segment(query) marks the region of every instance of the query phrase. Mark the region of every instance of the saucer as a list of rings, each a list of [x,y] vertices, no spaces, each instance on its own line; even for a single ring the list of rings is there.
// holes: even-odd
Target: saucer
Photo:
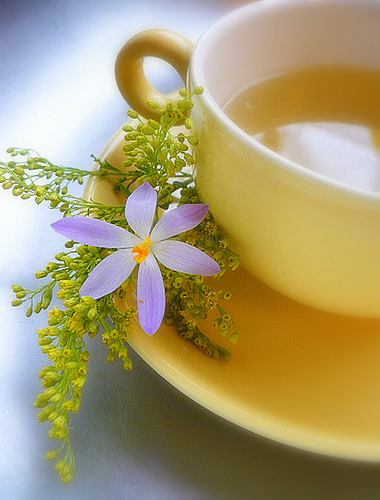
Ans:
[[[221,279],[212,280],[213,288],[231,291],[233,296],[226,304],[226,309],[233,315],[239,331],[239,339],[235,345],[219,335],[216,329],[206,323],[203,330],[211,339],[227,348],[232,354],[230,361],[226,362],[209,358],[189,342],[180,338],[172,325],[164,325],[152,336],[145,334],[136,322],[130,332],[129,343],[138,354],[161,376],[188,397],[223,418],[252,432],[291,446],[327,455],[375,462],[380,460],[380,320],[357,319],[325,313],[300,304],[277,293],[241,269],[228,273]],[[91,179],[85,189],[84,196],[109,204],[119,204],[125,202],[114,193],[112,179]],[[116,166],[121,166],[123,159],[122,145],[124,133],[119,129],[99,156]]]

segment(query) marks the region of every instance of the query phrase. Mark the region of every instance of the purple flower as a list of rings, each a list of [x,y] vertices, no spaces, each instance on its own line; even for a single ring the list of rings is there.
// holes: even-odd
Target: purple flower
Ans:
[[[118,249],[100,262],[91,272],[80,289],[80,295],[99,298],[115,290],[129,277],[136,265],[139,265],[137,285],[137,304],[139,320],[142,327],[148,334],[154,333],[161,324],[165,309],[165,292],[162,276],[157,261],[174,270],[191,274],[210,275],[220,272],[220,268],[216,261],[194,246],[170,238],[196,226],[203,220],[208,210],[208,205],[202,203],[181,205],[165,213],[152,228],[157,202],[157,193],[148,182],[144,182],[128,197],[125,209],[126,219],[134,234],[118,226],[102,220],[79,216],[64,218],[50,225],[55,231],[71,239],[85,244]]]

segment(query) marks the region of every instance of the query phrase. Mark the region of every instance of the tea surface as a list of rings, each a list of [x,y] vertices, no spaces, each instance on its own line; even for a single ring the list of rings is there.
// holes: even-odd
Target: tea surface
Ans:
[[[356,187],[373,191],[380,191],[380,71],[358,68],[332,67],[315,67],[282,74],[270,79],[251,84],[231,98],[224,109],[227,115],[249,134],[260,142],[288,159],[331,178]]]

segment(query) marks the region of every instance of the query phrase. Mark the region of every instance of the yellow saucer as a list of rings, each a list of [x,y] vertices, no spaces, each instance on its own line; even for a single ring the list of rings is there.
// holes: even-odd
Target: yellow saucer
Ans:
[[[226,419],[250,431],[292,446],[328,455],[371,461],[380,461],[380,320],[360,320],[321,312],[299,304],[273,291],[248,274],[242,268],[214,282],[215,289],[231,290],[233,296],[226,306],[235,319],[240,335],[237,345],[232,345],[210,326],[204,330],[209,337],[228,348],[233,356],[229,362],[218,361],[207,357],[190,343],[183,340],[176,334],[174,327],[163,325],[153,337],[145,334],[136,323],[130,334],[129,342],[137,353],[166,380],[197,403]],[[112,180],[90,181],[86,188],[85,196],[111,204],[120,203],[113,190]],[[118,131],[104,149],[100,156],[116,166],[121,166],[123,159],[122,147],[123,133]]]

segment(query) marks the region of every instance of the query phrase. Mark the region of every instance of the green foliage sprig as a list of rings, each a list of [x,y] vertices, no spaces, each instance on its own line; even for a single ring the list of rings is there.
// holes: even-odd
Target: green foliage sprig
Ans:
[[[128,304],[128,289],[133,277],[129,278],[113,293],[96,300],[90,297],[80,297],[79,289],[92,269],[113,250],[78,244],[68,240],[65,251],[58,252],[53,260],[34,275],[44,283],[32,290],[15,283],[13,306],[25,305],[27,317],[50,308],[47,327],[38,329],[38,343],[50,361],[39,373],[43,390],[37,397],[34,404],[39,409],[38,420],[52,422],[48,435],[57,442],[57,446],[46,454],[47,459],[57,461],[55,466],[64,482],[71,481],[75,472],[75,461],[69,438],[69,414],[79,412],[83,387],[86,379],[89,356],[85,339],[100,334],[107,349],[107,361],[112,362],[118,357],[128,371],[132,368],[127,345],[131,320],[136,314],[136,306]],[[125,137],[124,147],[125,159],[122,169],[112,165],[106,160],[95,158],[97,168],[87,170],[56,165],[31,150],[12,148],[7,149],[12,158],[9,162],[0,162],[0,183],[4,189],[11,189],[14,195],[26,199],[33,198],[37,204],[44,202],[64,215],[88,215],[125,227],[124,205],[108,205],[72,195],[69,190],[72,184],[82,184],[86,178],[113,178],[115,191],[129,196],[135,187],[147,181],[157,190],[159,208],[165,210],[174,202],[181,204],[200,202],[195,186],[192,169],[195,162],[191,152],[198,139],[190,133],[192,126],[189,116],[193,95],[203,91],[196,88],[192,94],[182,88],[179,101],[160,109],[157,103],[149,101],[147,105],[160,111],[160,120],[144,120],[132,109],[127,114],[134,120],[124,127]],[[173,325],[180,336],[190,341],[208,355],[227,361],[231,354],[202,333],[201,322],[209,318],[220,333],[235,342],[238,336],[234,321],[223,305],[230,297],[230,292],[215,289],[201,276],[185,275],[167,268],[162,268],[167,303],[165,321]],[[181,234],[181,240],[196,246],[210,255],[219,263],[222,274],[239,266],[239,257],[231,249],[229,241],[214,221],[210,213],[196,228]],[[51,306],[55,297],[62,302],[62,307]],[[124,304],[123,312],[117,306],[121,300]]]

